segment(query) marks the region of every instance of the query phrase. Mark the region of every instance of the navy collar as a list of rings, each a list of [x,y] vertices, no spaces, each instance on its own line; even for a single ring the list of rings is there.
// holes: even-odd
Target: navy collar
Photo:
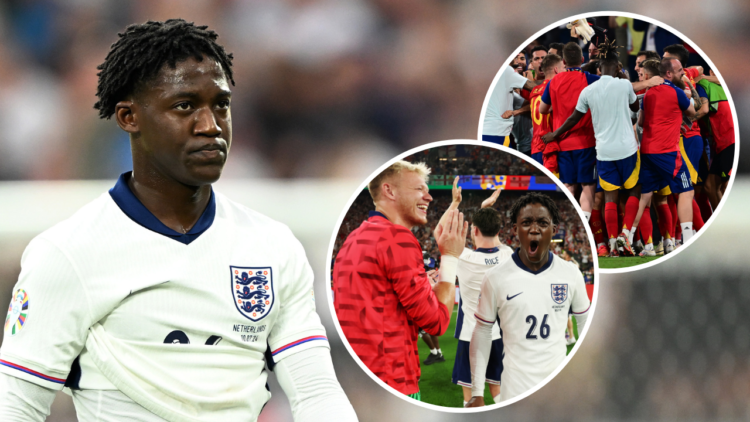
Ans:
[[[677,86],[670,80],[665,79],[663,83],[664,84],[666,84],[675,88],[677,88]]]
[[[581,72],[582,70],[582,68],[580,67],[569,67],[565,69],[567,70],[565,71],[577,71]]]
[[[140,201],[129,188],[128,181],[132,176],[132,172],[126,172],[121,175],[113,188],[109,190],[109,194],[120,209],[132,220],[145,228],[170,238],[186,245],[195,240],[211,226],[215,218],[216,208],[215,197],[212,189],[208,205],[201,216],[188,233],[180,233],[168,227],[155,217]]]
[[[499,247],[495,247],[491,248],[479,248],[475,249],[476,252],[485,253],[494,253],[499,251]]]
[[[514,261],[518,267],[532,274],[537,275],[548,269],[551,265],[553,260],[553,253],[549,250],[549,257],[547,263],[537,271],[534,271],[528,268],[522,261],[519,255],[520,248],[517,248],[512,255]]]
[[[369,211],[368,219],[372,217],[379,216],[387,220],[389,219],[382,213],[377,211]]]

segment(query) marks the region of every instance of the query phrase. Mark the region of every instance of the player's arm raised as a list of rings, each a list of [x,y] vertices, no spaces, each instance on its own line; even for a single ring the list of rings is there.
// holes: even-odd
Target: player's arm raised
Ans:
[[[452,201],[450,205],[446,210],[446,211],[441,217],[438,223],[438,226],[443,226],[446,219],[449,211],[456,210],[459,206],[462,200],[462,188],[458,186],[459,180],[459,176],[456,176],[453,181],[452,196]]]
[[[455,299],[455,284],[458,259],[465,248],[465,244],[468,231],[468,222],[464,221],[463,213],[458,212],[458,210],[452,210],[446,213],[447,217],[444,225],[436,227],[435,236],[441,255],[441,262],[439,278],[439,282],[435,285],[433,289],[438,298],[439,302],[445,305],[447,310],[452,310]]]
[[[492,207],[495,203],[500,195],[501,191],[500,189],[496,189],[490,196],[481,203],[481,207],[479,208],[485,208]]]
[[[662,84],[664,83],[664,79],[660,76],[655,76],[645,81],[632,82],[633,91],[636,92]]]

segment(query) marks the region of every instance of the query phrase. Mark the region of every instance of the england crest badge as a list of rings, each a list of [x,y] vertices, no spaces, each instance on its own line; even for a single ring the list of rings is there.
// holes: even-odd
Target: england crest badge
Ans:
[[[275,302],[275,295],[273,285],[273,276],[271,267],[242,267],[230,266],[231,274],[231,285],[234,303],[239,312],[245,317],[255,322],[259,321],[269,314]]]
[[[551,284],[551,296],[554,302],[558,304],[562,304],[567,299],[568,295],[568,284]]]

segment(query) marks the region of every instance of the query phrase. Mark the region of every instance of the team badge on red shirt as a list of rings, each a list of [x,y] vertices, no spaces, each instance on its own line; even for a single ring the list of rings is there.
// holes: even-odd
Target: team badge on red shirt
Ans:
[[[231,274],[231,285],[234,303],[239,312],[245,317],[255,322],[259,321],[269,314],[275,301],[275,295],[273,287],[272,267],[240,267],[230,266]]]

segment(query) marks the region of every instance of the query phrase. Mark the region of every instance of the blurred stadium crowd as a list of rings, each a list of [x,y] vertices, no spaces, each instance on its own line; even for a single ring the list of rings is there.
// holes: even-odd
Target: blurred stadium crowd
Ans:
[[[440,179],[441,184],[446,180],[448,184],[452,183],[452,175],[514,175],[518,174],[541,175],[541,172],[532,165],[511,154],[491,148],[471,146],[464,146],[470,157],[446,158],[453,147],[437,147],[407,156],[404,160],[412,162],[425,162],[431,169],[430,180]],[[561,220],[556,237],[562,241],[553,245],[553,252],[568,260],[573,260],[577,262],[587,282],[593,282],[593,266],[590,243],[583,223],[573,204],[562,192],[543,192],[554,199],[559,209]],[[452,201],[451,190],[431,190],[433,199],[428,209],[428,223],[424,226],[416,227],[412,230],[425,251],[439,263],[440,255],[433,233],[434,228]],[[349,234],[368,218],[368,213],[374,209],[373,202],[368,190],[364,190],[357,197],[347,212],[337,233],[332,258],[333,260]],[[504,218],[500,236],[501,241],[515,249],[519,246],[518,239],[511,234],[510,211],[512,203],[527,192],[507,190],[502,193],[494,206]],[[490,191],[474,191],[463,189],[460,209],[467,221],[471,222],[473,213],[479,210],[482,202],[490,196]],[[471,239],[467,238],[466,247],[473,248]],[[493,170],[485,173],[484,168]],[[444,179],[440,176],[449,176],[449,179]],[[446,166],[441,163],[452,163]]]

